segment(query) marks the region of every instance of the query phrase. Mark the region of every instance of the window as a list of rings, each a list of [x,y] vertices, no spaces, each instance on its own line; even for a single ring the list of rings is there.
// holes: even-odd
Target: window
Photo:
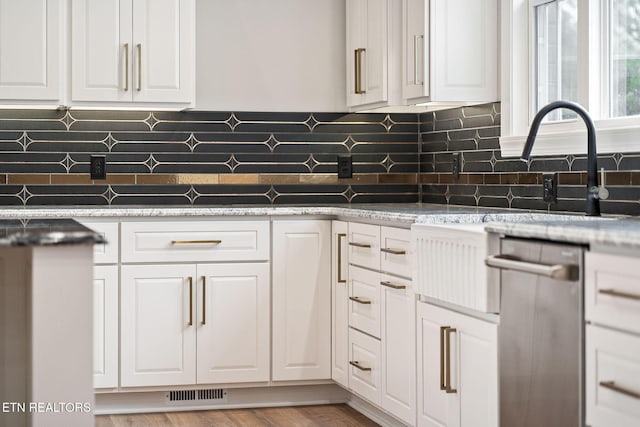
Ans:
[[[640,0],[514,0],[501,2],[502,14],[501,67],[502,85],[502,115],[501,144],[503,157],[520,155],[533,116],[543,106],[557,99],[572,100],[584,106],[590,113],[596,124],[598,152],[640,152]],[[587,147],[583,123],[570,110],[557,110],[547,116],[534,146],[533,155],[570,154],[584,154]]]

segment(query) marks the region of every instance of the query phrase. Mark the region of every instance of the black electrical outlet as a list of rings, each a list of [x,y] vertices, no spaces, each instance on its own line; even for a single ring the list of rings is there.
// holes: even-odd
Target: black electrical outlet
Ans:
[[[338,174],[338,178],[352,178],[353,171],[352,158],[350,155],[342,155],[338,157],[337,162]]]
[[[460,158],[461,153],[459,152],[454,152],[452,158],[452,173],[453,177],[457,179],[459,176],[461,167]]]
[[[543,174],[543,200],[549,204],[553,204],[557,203],[557,186],[558,182],[557,178],[557,174]]]
[[[99,179],[106,179],[106,156],[90,156],[90,175],[92,180]]]

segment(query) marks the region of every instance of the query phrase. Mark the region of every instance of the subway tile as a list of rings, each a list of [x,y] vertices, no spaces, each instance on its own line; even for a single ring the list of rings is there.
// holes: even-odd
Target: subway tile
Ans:
[[[219,177],[219,184],[259,184],[259,176],[256,174],[240,174],[242,173],[236,174],[221,174]]]
[[[479,206],[486,207],[509,208],[509,203],[506,197],[491,197],[485,196],[487,197],[479,197],[477,205]]]
[[[470,128],[481,127],[494,126],[495,124],[493,117],[489,115],[485,116],[468,117],[461,119],[463,128]]]
[[[467,151],[474,150],[478,148],[477,143],[475,139],[469,140],[462,140],[450,141],[448,144],[448,151]]]
[[[494,114],[494,103],[487,103],[485,104],[462,107],[462,112],[464,117],[484,116]]]
[[[436,120],[434,123],[434,130],[439,131],[459,129],[463,129],[463,124],[462,119],[456,118],[455,119],[445,120]]]
[[[51,178],[49,174],[7,174],[6,177],[6,183],[11,185],[22,184],[48,184],[52,183]]]
[[[463,115],[462,109],[458,108],[454,108],[450,109],[440,110],[433,112],[433,120],[437,122],[438,121],[452,120],[457,119],[462,119]]]
[[[380,174],[378,177],[378,182],[382,184],[417,184],[417,178],[416,174]]]
[[[476,204],[476,198],[472,196],[453,195],[449,197],[449,204],[456,205],[460,205],[475,206]]]
[[[301,175],[295,174],[259,174],[259,184],[267,184],[271,185],[278,184],[299,184]]]

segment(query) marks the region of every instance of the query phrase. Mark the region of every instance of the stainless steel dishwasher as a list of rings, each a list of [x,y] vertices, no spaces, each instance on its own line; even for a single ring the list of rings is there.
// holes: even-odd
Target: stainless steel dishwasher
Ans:
[[[500,427],[506,427],[575,427],[582,427],[584,422],[583,390],[584,368],[584,320],[582,266],[584,248],[577,246],[511,238],[502,238],[500,246],[500,255],[490,256],[485,260],[488,266],[500,269],[501,294],[500,313],[500,322],[498,330],[499,358]]]

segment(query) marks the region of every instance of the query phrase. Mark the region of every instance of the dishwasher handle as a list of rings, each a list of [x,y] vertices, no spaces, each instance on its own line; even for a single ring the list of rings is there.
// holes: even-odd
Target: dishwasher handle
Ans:
[[[489,256],[485,259],[485,264],[490,267],[501,269],[518,271],[548,277],[560,280],[571,281],[575,281],[579,280],[579,266],[571,264],[559,264],[549,265],[523,261],[516,257],[507,255],[495,255]]]

